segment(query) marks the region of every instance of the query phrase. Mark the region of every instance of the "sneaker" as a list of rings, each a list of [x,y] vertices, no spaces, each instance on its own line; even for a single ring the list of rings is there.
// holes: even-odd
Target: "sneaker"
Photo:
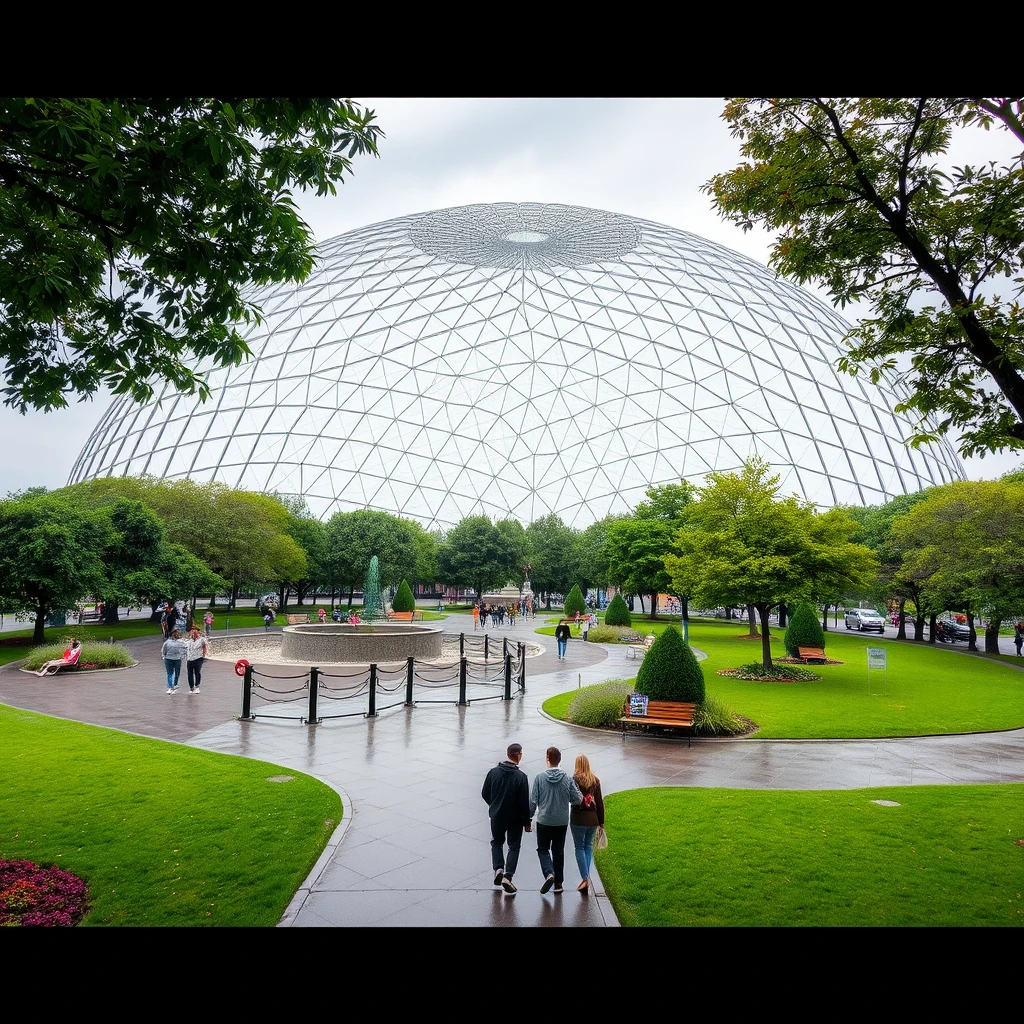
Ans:
[[[495,873],[493,883],[496,887],[502,885],[503,880],[504,876],[503,870],[497,870]]]
[[[546,894],[550,890],[554,883],[554,878],[553,874],[548,874],[545,879],[540,889],[541,894]]]
[[[505,876],[501,884],[504,891],[508,895],[513,896],[517,893],[517,889],[510,876]]]
[[[168,695],[170,695],[174,692],[172,687],[168,687],[167,692]]]
[[[198,685],[197,684],[194,690],[195,693],[198,694],[200,693],[200,686]]]
[[[195,691],[194,690],[194,688],[190,688],[188,692],[191,696]]]
[[[555,886],[553,891],[555,894],[559,894],[563,892],[564,891],[562,886],[560,885],[556,885],[558,886]]]

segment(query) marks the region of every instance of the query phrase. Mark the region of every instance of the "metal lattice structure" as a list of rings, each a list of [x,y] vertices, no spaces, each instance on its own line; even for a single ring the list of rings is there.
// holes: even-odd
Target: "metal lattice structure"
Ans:
[[[649,487],[736,469],[757,453],[781,475],[782,494],[796,493],[823,508],[842,503],[869,505],[965,476],[957,455],[945,442],[910,451],[903,444],[913,425],[894,409],[906,393],[897,378],[876,386],[835,369],[849,325],[827,305],[748,258],[691,233],[628,216],[572,206],[512,203],[468,206],[409,215],[348,232],[321,245],[319,266],[301,286],[273,286],[254,294],[265,320],[245,333],[254,357],[239,367],[207,369],[212,398],[205,403],[165,388],[146,406],[122,397],[105,414],[75,463],[69,482],[127,474],[215,481],[248,490],[302,495],[317,516],[373,507],[444,529],[472,514],[531,522],[552,512],[579,529],[611,513],[631,511]]]

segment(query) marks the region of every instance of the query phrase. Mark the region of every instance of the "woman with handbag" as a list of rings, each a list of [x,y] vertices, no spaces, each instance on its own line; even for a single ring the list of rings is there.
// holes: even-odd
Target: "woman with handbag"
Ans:
[[[593,861],[594,838],[599,829],[603,830],[604,820],[604,807],[600,781],[592,771],[588,757],[581,753],[576,756],[573,778],[583,796],[582,804],[571,806],[570,829],[573,839],[577,864],[582,879],[577,889],[585,896],[589,895],[590,873]]]

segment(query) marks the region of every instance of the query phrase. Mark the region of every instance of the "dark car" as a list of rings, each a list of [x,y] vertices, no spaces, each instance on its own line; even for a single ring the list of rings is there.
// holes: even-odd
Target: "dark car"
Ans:
[[[941,642],[955,643],[956,642],[968,642],[970,637],[970,629],[968,625],[946,620],[939,620],[936,625],[936,639]]]

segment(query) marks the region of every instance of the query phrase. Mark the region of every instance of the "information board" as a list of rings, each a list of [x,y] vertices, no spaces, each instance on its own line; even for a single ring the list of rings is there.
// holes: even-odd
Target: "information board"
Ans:
[[[882,648],[868,647],[867,652],[869,669],[879,668],[886,669],[886,649]]]
[[[648,700],[648,696],[643,694],[635,693],[629,694],[629,701],[630,717],[647,716]]]

